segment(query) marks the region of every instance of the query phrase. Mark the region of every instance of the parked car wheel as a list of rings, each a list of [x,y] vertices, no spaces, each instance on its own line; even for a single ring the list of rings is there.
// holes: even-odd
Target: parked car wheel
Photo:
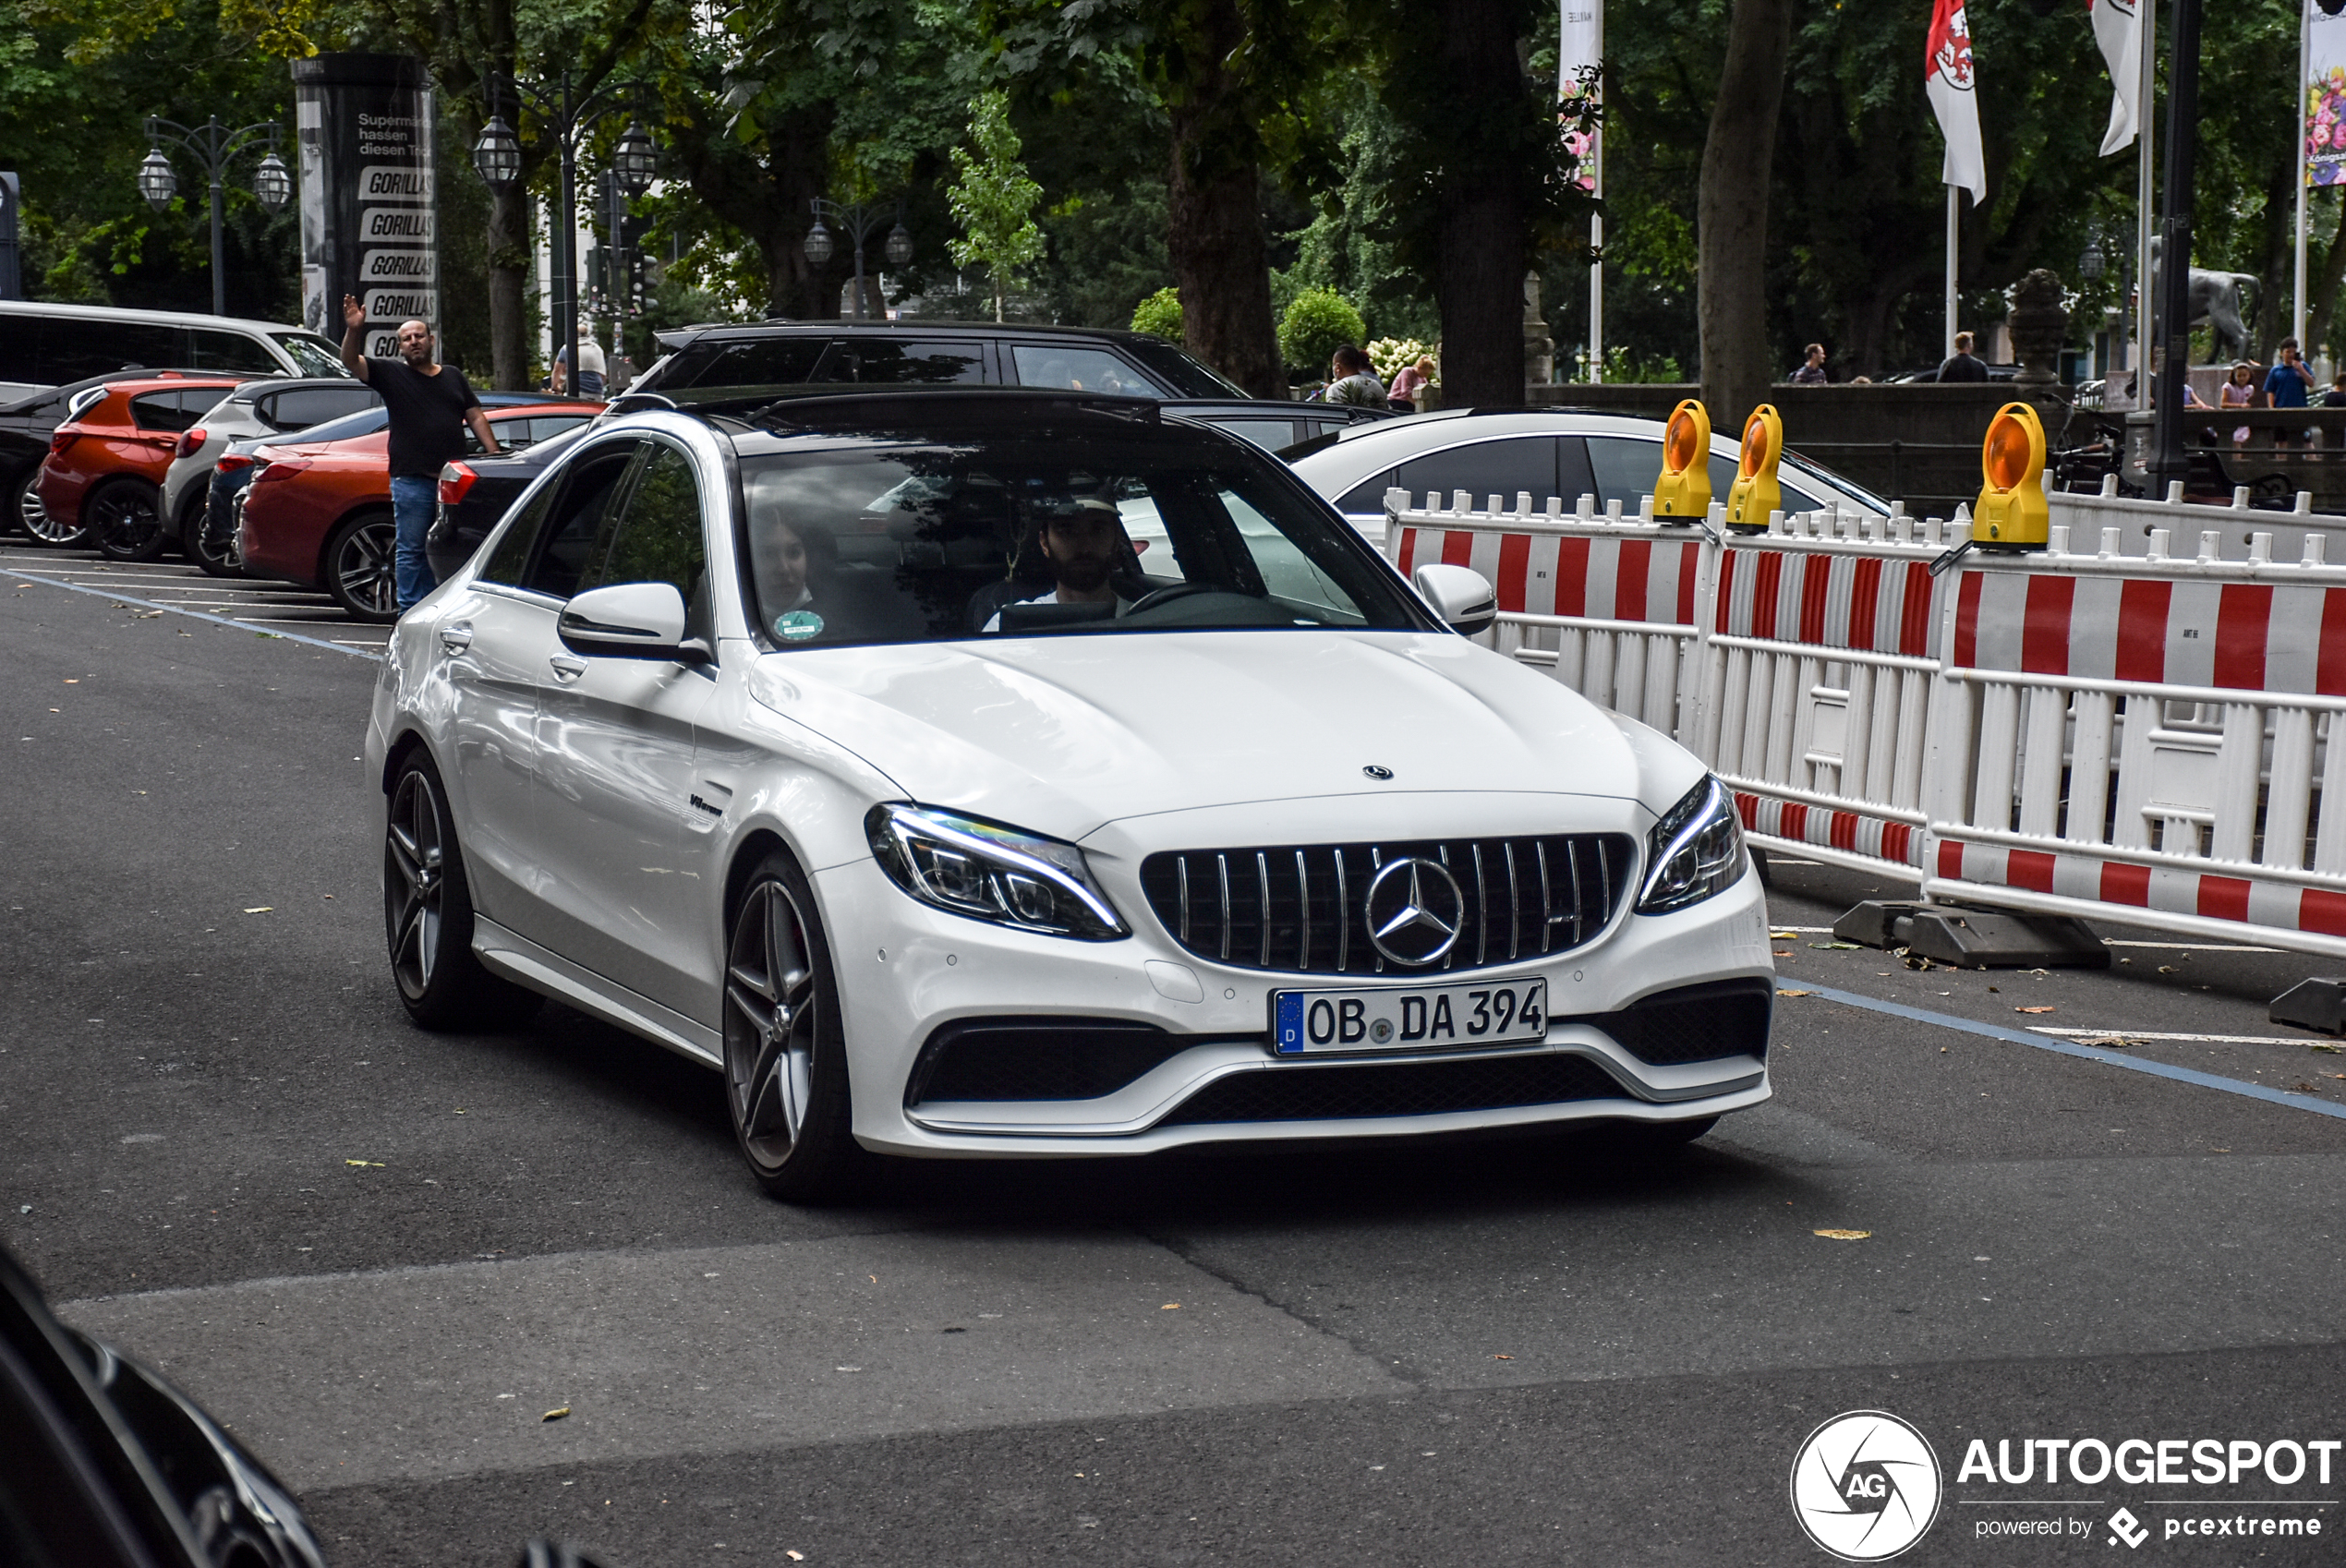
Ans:
[[[65,526],[54,522],[47,513],[36,488],[40,469],[37,464],[15,487],[9,499],[8,518],[25,532],[32,545],[42,548],[61,549],[79,545],[86,537],[86,529],[79,526]]]
[[[208,527],[203,511],[200,506],[183,537],[183,547],[188,559],[209,574],[217,577],[235,577],[242,575],[235,563],[234,535],[224,532],[214,535]]]
[[[382,878],[386,935],[394,979],[409,1017],[428,1030],[503,1028],[523,1021],[538,1008],[538,995],[489,973],[473,952],[474,913],[463,859],[440,777],[428,757],[419,751],[405,762],[393,787],[386,830]]]
[[[324,585],[337,604],[356,621],[371,623],[390,623],[398,618],[395,564],[395,523],[389,512],[368,512],[355,515],[339,525],[330,538],[324,552]]]
[[[151,486],[137,479],[117,479],[98,487],[82,504],[89,543],[109,561],[140,562],[156,560],[167,541],[156,493]]]
[[[776,850],[751,875],[732,911],[725,986],[723,1042],[725,1085],[738,1146],[762,1188],[775,1199],[815,1202],[839,1195],[865,1156],[853,1138],[845,1044],[833,973],[810,887],[793,859]]]

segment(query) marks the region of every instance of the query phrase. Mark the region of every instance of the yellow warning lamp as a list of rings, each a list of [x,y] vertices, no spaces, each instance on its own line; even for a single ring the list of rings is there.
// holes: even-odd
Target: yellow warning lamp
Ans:
[[[2049,540],[2050,505],[2041,485],[2049,444],[2039,417],[2029,404],[2014,401],[2001,408],[1991,421],[1983,447],[1982,465],[1984,484],[1974,508],[1973,540],[1980,548],[2013,549],[2043,549]]]
[[[1737,476],[1730,488],[1725,522],[1730,526],[1753,531],[1765,531],[1772,514],[1783,507],[1776,470],[1784,441],[1780,414],[1772,404],[1762,404],[1755,408],[1745,425]]]
[[[1683,400],[1669,417],[1663,444],[1663,467],[1653,488],[1654,515],[1659,518],[1705,519],[1711,499],[1709,467],[1711,426],[1705,406],[1697,399]]]

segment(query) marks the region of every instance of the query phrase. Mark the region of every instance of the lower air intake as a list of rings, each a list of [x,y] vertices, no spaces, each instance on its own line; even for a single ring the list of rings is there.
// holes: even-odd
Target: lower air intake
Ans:
[[[1538,1055],[1443,1062],[1363,1063],[1305,1067],[1284,1066],[1222,1078],[1191,1097],[1158,1125],[1328,1120],[1431,1115],[1623,1097],[1626,1092],[1605,1070],[1581,1056]]]

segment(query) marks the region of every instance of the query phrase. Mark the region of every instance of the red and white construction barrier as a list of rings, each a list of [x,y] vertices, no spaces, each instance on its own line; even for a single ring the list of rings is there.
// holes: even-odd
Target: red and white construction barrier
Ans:
[[[1493,645],[1687,743],[1728,783],[1759,845],[1920,884],[1927,896],[2219,935],[2346,956],[2346,746],[2329,744],[2346,706],[2346,565],[2328,562],[2332,525],[2306,513],[2279,513],[2090,496],[2058,498],[2050,548],[2021,556],[1970,552],[1938,577],[1929,566],[1969,537],[1969,524],[1822,513],[1774,521],[1763,536],[1669,523],[1516,500],[1430,497],[1421,511],[1391,491],[1388,547],[1404,573],[1433,560],[1475,567],[1493,583],[1502,610]],[[2069,549],[2079,519],[2093,519],[2093,550]],[[2274,560],[2276,537],[2293,546],[2292,559]]]

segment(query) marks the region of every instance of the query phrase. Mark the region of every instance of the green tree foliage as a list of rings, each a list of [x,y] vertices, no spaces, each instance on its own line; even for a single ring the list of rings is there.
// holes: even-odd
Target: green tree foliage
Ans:
[[[1346,344],[1360,347],[1367,334],[1361,313],[1332,289],[1315,288],[1300,292],[1285,311],[1278,327],[1278,341],[1283,359],[1289,368],[1309,376],[1324,372],[1335,348]]]
[[[996,321],[1004,320],[1004,291],[1019,271],[1043,253],[1046,239],[1032,215],[1043,191],[1030,176],[1021,160],[1022,142],[1010,123],[1007,92],[985,92],[972,102],[968,131],[976,151],[955,146],[951,155],[958,178],[948,193],[949,205],[965,237],[949,245],[950,255],[960,265],[983,265],[990,275]]]
[[[1143,301],[1131,316],[1131,329],[1135,332],[1148,333],[1177,342],[1180,341],[1182,330],[1181,310],[1178,289],[1168,287],[1161,289]]]

